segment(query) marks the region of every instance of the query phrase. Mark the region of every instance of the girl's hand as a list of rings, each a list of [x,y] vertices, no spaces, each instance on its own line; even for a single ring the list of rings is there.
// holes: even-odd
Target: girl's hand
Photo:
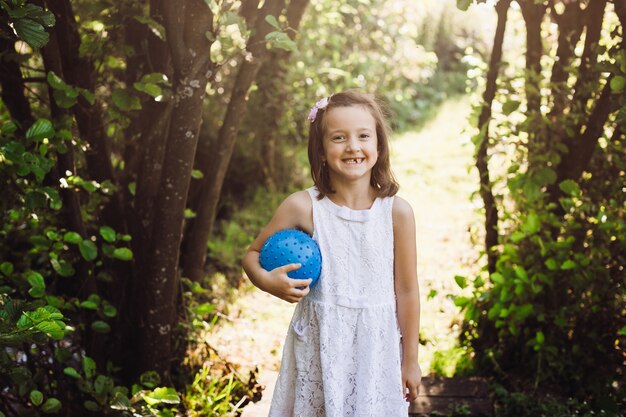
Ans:
[[[309,286],[312,281],[310,278],[306,280],[300,279],[291,279],[287,274],[292,271],[300,268],[302,264],[289,264],[273,269],[272,271],[268,271],[267,279],[264,280],[265,286],[264,290],[271,294],[288,302],[293,303],[300,301],[301,298],[308,294],[310,290]]]
[[[403,385],[405,392],[405,398],[407,402],[414,401],[417,397],[421,380],[422,374],[421,368],[417,362],[402,364],[402,377]]]

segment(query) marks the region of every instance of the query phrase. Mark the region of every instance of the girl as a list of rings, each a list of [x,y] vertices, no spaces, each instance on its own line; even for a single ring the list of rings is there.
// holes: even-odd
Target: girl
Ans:
[[[390,168],[387,125],[380,107],[371,96],[354,92],[342,92],[319,101],[309,115],[310,125],[308,155],[315,187],[290,195],[278,208],[273,218],[252,244],[244,258],[243,266],[250,279],[258,288],[289,302],[298,302],[286,338],[280,370],[269,417],[407,417],[408,403],[416,398],[421,372],[418,362],[419,295],[416,271],[416,244],[414,215],[411,206],[403,199],[395,197],[398,187]],[[319,244],[322,255],[322,273],[316,285],[309,287],[310,282],[288,278],[287,273],[301,266],[293,263],[266,272],[259,264],[259,253],[266,239],[276,231],[296,227],[310,234]]]

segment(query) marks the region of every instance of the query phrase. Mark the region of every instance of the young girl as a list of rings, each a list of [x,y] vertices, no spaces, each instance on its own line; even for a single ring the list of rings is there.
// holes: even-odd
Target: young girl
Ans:
[[[278,208],[273,218],[252,244],[244,258],[243,265],[248,276],[258,288],[289,302],[298,302],[286,338],[280,370],[269,417],[407,417],[408,402],[416,398],[421,372],[418,362],[419,295],[416,271],[416,244],[414,215],[411,206],[403,199],[395,197],[398,187],[390,168],[387,124],[379,106],[371,96],[354,92],[342,92],[319,101],[311,111],[308,155],[315,187],[290,195]],[[289,264],[267,272],[259,264],[259,253],[266,239],[276,231],[295,227],[309,233],[319,244],[322,255],[322,272],[318,282],[309,288],[310,281],[290,279],[286,273],[299,268],[300,264]]]

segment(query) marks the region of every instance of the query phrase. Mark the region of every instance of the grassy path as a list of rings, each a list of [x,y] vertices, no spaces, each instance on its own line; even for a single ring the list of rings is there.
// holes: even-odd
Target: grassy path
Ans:
[[[477,250],[470,241],[468,230],[471,225],[479,224],[480,220],[469,198],[478,184],[476,171],[467,169],[472,165],[473,147],[466,132],[469,103],[467,99],[453,99],[443,105],[437,117],[419,131],[398,135],[392,144],[392,165],[401,185],[400,195],[411,203],[416,215],[418,242],[418,272],[422,297],[421,337],[425,343],[420,352],[420,363],[425,375],[432,371],[436,352],[444,352],[453,347],[455,343],[459,313],[448,295],[461,292],[453,279],[455,275],[468,275],[477,269],[472,265]],[[283,341],[294,306],[256,290],[243,289],[229,316],[211,337],[212,343],[223,356],[241,366],[243,372],[258,365],[260,372],[260,382],[267,386],[261,402],[247,406],[242,417],[266,417],[279,364]]]

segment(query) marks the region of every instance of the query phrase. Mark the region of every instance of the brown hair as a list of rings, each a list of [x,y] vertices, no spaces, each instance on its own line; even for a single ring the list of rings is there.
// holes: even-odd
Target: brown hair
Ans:
[[[323,142],[325,124],[324,121],[326,113],[334,108],[340,107],[361,106],[367,109],[375,120],[378,149],[378,159],[373,168],[370,182],[371,186],[378,190],[378,197],[385,197],[394,196],[400,187],[391,170],[389,151],[389,128],[382,106],[373,95],[352,91],[344,91],[331,96],[326,108],[318,110],[315,120],[310,124],[308,146],[308,157],[311,168],[311,174],[313,181],[319,192],[318,199],[322,199],[326,195],[334,193],[331,185],[328,169],[323,162],[324,149]]]

